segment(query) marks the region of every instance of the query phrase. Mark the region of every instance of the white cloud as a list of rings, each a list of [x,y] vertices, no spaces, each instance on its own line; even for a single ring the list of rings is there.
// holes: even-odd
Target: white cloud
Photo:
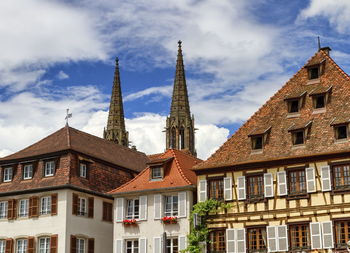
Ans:
[[[69,75],[65,73],[65,72],[61,70],[60,72],[59,70],[59,72],[56,76],[57,79],[62,80],[70,78],[69,77]]]
[[[159,95],[166,96],[170,97],[172,92],[172,85],[168,86],[151,87],[128,95],[124,98],[124,102],[131,101],[141,98],[145,96],[154,95]]]

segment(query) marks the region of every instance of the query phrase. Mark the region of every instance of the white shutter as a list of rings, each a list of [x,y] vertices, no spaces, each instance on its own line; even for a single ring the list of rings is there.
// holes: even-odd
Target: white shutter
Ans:
[[[239,229],[236,229],[236,243],[237,241],[236,249],[236,253],[245,253],[246,251],[246,238],[245,229],[243,228]]]
[[[321,229],[321,224],[318,222],[313,222],[315,223],[310,223],[311,242],[311,249],[322,249]]]
[[[235,229],[226,229],[226,235],[227,241],[226,239],[227,244],[227,248],[226,252],[229,253],[236,253],[236,239],[235,237],[236,233]]]
[[[286,173],[285,171],[281,171],[277,173],[278,185],[278,195],[281,196],[287,195],[287,184]]]
[[[321,179],[322,191],[331,191],[331,181],[330,170],[330,166],[325,166],[321,167]]]
[[[116,242],[116,253],[123,253],[123,240],[119,239],[117,239]]]
[[[315,169],[313,168],[306,168],[305,171],[306,176],[306,180],[307,192],[309,193],[316,192],[316,188],[315,173]]]
[[[147,253],[147,239],[145,238],[139,238],[139,253]]]
[[[282,226],[277,226],[277,230],[278,246],[278,251],[288,251],[288,239],[287,226],[285,225],[280,225]]]
[[[153,253],[162,253],[162,248],[161,237],[154,237]]]
[[[267,238],[268,248],[268,252],[276,252],[277,250],[277,237],[276,226],[267,226]]]
[[[179,251],[185,250],[187,248],[186,241],[186,236],[184,235],[180,236],[179,237]]]
[[[245,200],[246,198],[246,185],[245,176],[241,176],[237,178],[238,197],[238,200]]]
[[[140,216],[139,220],[147,220],[147,196],[140,196],[139,201],[140,199]]]
[[[207,200],[207,180],[200,180],[199,183],[199,202],[203,202]]]
[[[186,197],[187,193],[185,192],[179,192],[178,195],[178,217],[187,217],[187,199]]]
[[[274,196],[273,181],[273,175],[270,173],[265,173],[264,176],[264,195],[267,199],[267,197],[272,197]]]
[[[122,222],[124,218],[124,209],[125,211],[124,204],[124,198],[117,198],[116,201],[116,221],[118,222]]]
[[[200,249],[201,251],[199,252],[203,253],[207,253],[207,243],[205,242],[199,242]]]
[[[154,195],[154,219],[161,219],[162,213],[162,195],[158,194],[156,195]]]
[[[323,247],[325,249],[329,249],[334,248],[333,233],[333,228],[332,221],[321,222],[322,226],[322,231],[323,239],[322,237]]]
[[[224,180],[224,199],[227,200],[232,200],[232,178],[230,177],[225,177]]]

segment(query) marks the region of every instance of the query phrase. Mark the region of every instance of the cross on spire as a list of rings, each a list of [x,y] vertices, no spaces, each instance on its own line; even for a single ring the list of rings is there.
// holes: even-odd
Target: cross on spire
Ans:
[[[66,122],[66,126],[70,125],[68,124],[69,122],[68,123],[69,118],[72,118],[72,113],[69,113],[69,108],[67,108],[66,111],[66,117],[65,118]]]

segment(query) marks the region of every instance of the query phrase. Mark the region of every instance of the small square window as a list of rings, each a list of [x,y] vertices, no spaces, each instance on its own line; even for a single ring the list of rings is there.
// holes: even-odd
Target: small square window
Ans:
[[[26,179],[31,179],[33,176],[33,165],[31,164],[25,164],[23,167],[23,177],[24,181]]]
[[[314,107],[315,109],[324,108],[325,106],[325,96],[323,95],[317,95],[319,96],[314,96],[313,101],[314,99]]]
[[[80,177],[87,178],[87,164],[85,163],[80,163],[80,167],[79,174]]]
[[[347,139],[347,125],[341,125],[339,126],[335,126],[335,137],[337,140],[342,139]]]
[[[319,77],[319,67],[312,67],[314,68],[310,68],[309,71],[309,79],[318,79]]]
[[[263,136],[253,136],[252,139],[252,149],[254,150],[258,150],[263,148]]]
[[[163,177],[163,168],[161,167],[154,167],[152,168],[151,169],[151,179],[162,179]]]
[[[288,101],[288,112],[291,113],[295,113],[299,112],[299,99],[296,99]]]
[[[292,132],[293,145],[297,145],[304,144],[304,131],[294,131],[296,132]]]

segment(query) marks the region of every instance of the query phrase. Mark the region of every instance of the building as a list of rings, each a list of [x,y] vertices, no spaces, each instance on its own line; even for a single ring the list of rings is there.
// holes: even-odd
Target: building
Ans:
[[[231,207],[217,215],[210,216],[208,222],[211,229],[208,248],[209,252],[243,253],[248,252],[333,252],[346,252],[346,246],[350,238],[350,148],[349,135],[350,105],[348,101],[350,96],[350,78],[334,61],[330,56],[330,48],[321,48],[293,77],[248,120],[207,160],[194,168],[198,181],[198,197],[200,202],[212,198],[230,203]]]
[[[173,149],[168,149],[165,153],[150,156],[151,160],[148,164],[147,168],[132,180],[120,187],[110,192],[114,198],[114,211],[116,219],[113,235],[114,241],[113,252],[122,253],[143,253],[150,252],[159,253],[164,252],[175,253],[186,248],[186,237],[190,230],[190,226],[189,217],[196,194],[196,175],[189,169],[200,162],[200,160],[185,152]]]
[[[45,253],[65,252],[94,253],[105,253],[112,252],[113,243],[112,238],[113,229],[112,212],[113,198],[106,193],[127,182],[145,168],[148,157],[144,154],[67,126],[34,144],[16,153],[0,159],[0,253],[32,253],[36,252]]]

